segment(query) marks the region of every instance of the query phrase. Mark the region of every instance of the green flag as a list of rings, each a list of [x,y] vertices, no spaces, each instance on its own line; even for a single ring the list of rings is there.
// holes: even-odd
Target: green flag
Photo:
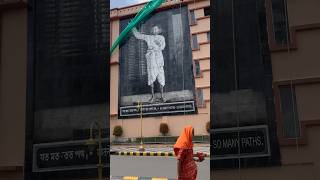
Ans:
[[[142,21],[152,12],[162,4],[165,0],[152,0],[146,4],[137,14],[128,25],[120,34],[119,36],[113,44],[110,50],[110,56],[114,50],[133,28],[135,27]]]

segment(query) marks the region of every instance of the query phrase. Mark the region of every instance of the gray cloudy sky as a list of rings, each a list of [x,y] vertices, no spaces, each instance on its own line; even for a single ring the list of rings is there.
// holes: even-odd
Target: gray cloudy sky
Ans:
[[[145,2],[150,0],[110,0],[110,6],[111,10],[113,8],[117,8],[131,5],[140,3]]]

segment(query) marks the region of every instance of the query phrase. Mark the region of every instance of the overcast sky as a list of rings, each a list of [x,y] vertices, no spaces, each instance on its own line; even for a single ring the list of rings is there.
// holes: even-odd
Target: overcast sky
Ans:
[[[117,8],[131,5],[141,3],[148,1],[150,0],[110,0],[110,6],[111,10],[113,8]]]

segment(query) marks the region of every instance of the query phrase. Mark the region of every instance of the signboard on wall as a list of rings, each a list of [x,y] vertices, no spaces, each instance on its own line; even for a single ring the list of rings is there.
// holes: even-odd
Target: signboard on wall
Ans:
[[[212,146],[214,154],[212,159],[215,160],[239,158],[261,157],[270,156],[270,148],[269,141],[268,128],[265,124],[260,126],[254,126],[234,128],[228,128],[214,129],[213,132],[214,139],[212,139]]]
[[[84,140],[80,140],[78,141],[73,141],[53,143],[49,143],[35,144],[33,151],[34,152],[33,157],[33,172],[46,172],[63,170],[64,171],[68,170],[91,169],[96,169],[99,155],[97,148],[99,146],[92,147],[88,146]],[[109,149],[106,147],[108,143],[108,139],[104,139],[102,146],[101,155],[103,164],[106,164],[106,162],[109,158]]]
[[[98,153],[97,146],[91,148],[90,146],[86,145],[86,141],[81,140],[79,141],[71,141],[67,142],[51,143],[35,144],[33,147],[33,172],[42,172],[63,170],[88,169],[97,168],[98,157],[99,157]],[[104,165],[109,156],[109,148],[102,148],[101,155]],[[107,146],[108,140],[109,139],[105,139],[104,142],[103,147]]]
[[[126,118],[139,116],[141,112],[137,105],[142,102],[142,114],[146,116],[172,115],[182,113],[196,113],[195,97],[194,88],[195,90],[192,62],[192,53],[190,39],[190,32],[187,7],[181,7],[155,13],[130,34],[125,42],[120,45],[120,67],[119,98],[119,118]],[[123,19],[120,23],[120,31],[122,31],[130,21],[130,19]]]

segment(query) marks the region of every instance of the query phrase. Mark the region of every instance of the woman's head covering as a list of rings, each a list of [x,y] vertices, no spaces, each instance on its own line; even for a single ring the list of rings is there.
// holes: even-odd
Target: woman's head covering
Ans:
[[[192,149],[193,147],[192,139],[193,133],[193,127],[189,125],[185,127],[184,128],[176,142],[175,146],[174,144],[174,149]]]

